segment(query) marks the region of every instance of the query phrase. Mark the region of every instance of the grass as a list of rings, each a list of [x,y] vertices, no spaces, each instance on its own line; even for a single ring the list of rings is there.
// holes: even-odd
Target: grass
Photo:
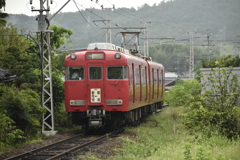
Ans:
[[[178,159],[187,160],[225,160],[229,159],[234,160],[239,160],[240,156],[240,140],[234,141],[230,141],[220,135],[216,134],[209,138],[200,133],[195,133],[194,135],[190,135],[189,133],[181,123],[181,119],[179,115],[184,112],[182,108],[167,107],[163,112],[157,115],[153,115],[147,119],[146,123],[142,123],[139,127],[133,128],[129,128],[125,131],[135,136],[123,137],[119,137],[124,141],[122,147],[115,150],[119,153],[117,155],[109,158],[109,159],[114,160],[133,160],[137,159],[148,160],[180,160]]]

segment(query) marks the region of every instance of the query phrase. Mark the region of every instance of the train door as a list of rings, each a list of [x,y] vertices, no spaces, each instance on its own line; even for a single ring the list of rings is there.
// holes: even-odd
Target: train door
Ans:
[[[87,86],[86,84],[87,90],[87,101],[90,106],[99,105],[103,104],[103,100],[104,88],[103,83],[104,85],[104,74],[103,76],[105,70],[104,69],[104,64],[99,62],[95,62],[93,63],[87,63],[88,70],[87,74]]]

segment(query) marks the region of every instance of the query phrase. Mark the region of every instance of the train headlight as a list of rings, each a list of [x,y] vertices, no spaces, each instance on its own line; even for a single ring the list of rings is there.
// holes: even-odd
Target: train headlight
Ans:
[[[70,53],[70,57],[72,60],[76,59],[77,55],[76,57],[76,54],[72,53],[71,55]]]
[[[115,53],[115,57],[116,59],[120,59],[121,58],[121,54],[119,53]]]

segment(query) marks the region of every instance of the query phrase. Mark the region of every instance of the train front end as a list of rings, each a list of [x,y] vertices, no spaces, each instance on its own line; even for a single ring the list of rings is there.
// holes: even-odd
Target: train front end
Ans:
[[[65,102],[66,110],[71,116],[74,123],[87,127],[91,127],[95,128],[104,127],[108,123],[110,123],[113,116],[118,112],[124,112],[128,110],[128,88],[129,84],[127,76],[127,61],[123,53],[116,50],[115,46],[110,44],[95,44],[94,48],[89,48],[86,50],[73,52],[66,58],[65,63],[66,70],[65,73]]]

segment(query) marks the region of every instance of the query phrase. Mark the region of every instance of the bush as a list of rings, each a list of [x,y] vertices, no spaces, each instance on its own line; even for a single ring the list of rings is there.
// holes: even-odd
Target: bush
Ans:
[[[21,142],[26,139],[25,138],[23,135],[23,131],[19,129],[16,129],[14,125],[13,127],[14,121],[6,115],[6,110],[0,110],[0,118],[1,116],[0,123],[0,151],[3,151],[7,149],[9,145],[16,145],[16,144]]]
[[[210,136],[216,129],[221,134],[225,136],[230,139],[235,139],[239,137],[240,133],[240,109],[237,105],[238,98],[240,95],[240,87],[238,83],[237,76],[231,73],[231,69],[211,69],[213,71],[205,76],[207,79],[202,85],[203,90],[201,95],[200,95],[191,102],[187,108],[187,113],[183,114],[183,122],[193,133],[197,131],[201,131],[205,133],[205,135]]]
[[[201,90],[201,85],[198,81],[194,79],[189,79],[191,80],[183,81],[178,81],[176,85],[169,90],[169,92],[167,92],[165,96],[165,100],[169,105],[174,106],[183,106],[187,105],[196,98],[196,96],[200,94]]]
[[[2,86],[0,90],[0,96],[1,94],[0,101],[0,109],[2,110],[6,110],[6,114],[15,124],[17,128],[22,130],[23,131],[25,136],[37,133],[40,127],[40,122],[42,118],[43,109],[40,105],[39,102],[39,98],[38,94],[34,91],[30,89],[22,90],[16,89],[18,88],[12,87]]]

